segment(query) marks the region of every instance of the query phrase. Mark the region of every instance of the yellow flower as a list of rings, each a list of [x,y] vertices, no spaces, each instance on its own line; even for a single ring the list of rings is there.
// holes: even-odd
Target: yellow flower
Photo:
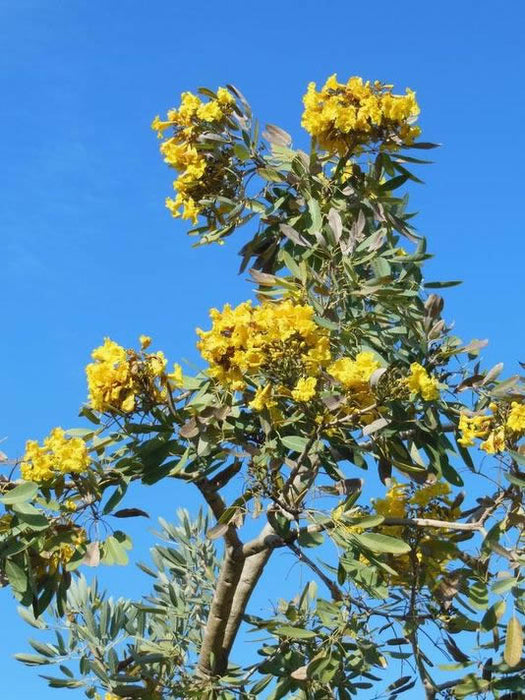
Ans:
[[[365,147],[374,143],[383,143],[391,150],[395,150],[402,145],[410,145],[420,132],[419,127],[411,125],[419,113],[419,108],[413,91],[407,89],[406,95],[393,95],[391,86],[385,85],[377,81],[375,83],[365,82],[359,77],[351,77],[346,84],[338,82],[336,74],[329,77],[322,89],[318,91],[314,82],[310,83],[303,99],[305,109],[302,118],[302,125],[318,142],[321,147],[332,153],[343,155],[347,153],[358,153]]]
[[[492,423],[492,418],[488,416],[473,416],[471,417],[464,413],[460,414],[459,426],[458,426],[462,436],[458,439],[458,443],[466,447],[470,447],[475,445],[475,438],[486,438]]]
[[[348,357],[344,357],[337,360],[329,366],[327,370],[329,374],[341,382],[345,389],[362,389],[369,381],[372,375],[380,366],[380,364],[372,352],[366,351],[357,354],[355,360]]]
[[[249,407],[256,411],[261,411],[272,408],[277,405],[276,401],[273,399],[272,392],[272,388],[270,384],[265,385],[267,386],[257,388],[253,400],[249,403]]]
[[[405,381],[411,392],[418,394],[426,401],[430,401],[438,399],[440,395],[439,387],[439,383],[437,379],[430,376],[425,368],[417,362],[411,364],[410,369],[410,374]]]
[[[126,350],[110,339],[105,337],[104,345],[92,351],[92,358],[96,361],[87,365],[86,370],[90,405],[96,410],[101,411],[121,410],[127,413],[133,411],[135,407],[135,399],[134,382],[127,356]]]
[[[424,507],[428,505],[432,500],[444,497],[450,495],[450,486],[446,483],[437,481],[434,483],[417,489],[410,499],[410,503]]]
[[[268,302],[254,308],[249,300],[234,308],[226,304],[222,311],[211,309],[212,328],[208,331],[197,330],[200,339],[197,345],[204,359],[210,363],[208,374],[233,390],[244,389],[246,375],[257,376],[267,368],[281,375],[284,385],[293,377],[294,385],[299,377],[308,374],[314,377],[330,361],[329,340],[326,332],[314,322],[314,308],[307,305],[295,304],[290,299],[274,303]]]
[[[390,517],[405,518],[408,500],[407,488],[406,485],[393,482],[392,486],[387,491],[384,498],[380,499],[371,499],[377,513],[386,517]]]
[[[357,354],[355,359],[348,357],[340,358],[331,364],[327,369],[328,373],[340,382],[344,389],[348,394],[348,399],[351,405],[348,408],[348,412],[351,413],[368,407],[372,407],[375,403],[375,399],[369,383],[372,375],[381,365],[372,352],[365,351]],[[368,417],[362,416],[361,422],[368,422],[373,419],[370,413]]]
[[[162,402],[162,393],[160,387],[164,386],[166,379],[165,371],[167,363],[166,356],[160,351],[149,354],[126,350],[107,337],[103,346],[94,350],[92,356],[95,361],[87,365],[86,372],[88,383],[89,403],[96,411],[107,412],[120,411],[126,413],[131,413],[141,406],[151,406],[152,402]],[[142,351],[148,347],[151,341],[150,336],[140,336]]]
[[[505,449],[505,430],[504,426],[500,426],[490,432],[486,440],[485,440],[480,444],[480,448],[489,454],[497,454]]]
[[[218,101],[211,101],[206,104],[200,106],[197,111],[197,116],[201,119],[205,121],[210,122],[217,121],[223,118],[224,114]]]
[[[181,366],[175,363],[173,367],[173,372],[167,375],[167,378],[169,382],[174,388],[178,388],[182,386],[183,382],[183,375]]]
[[[21,474],[23,479],[27,481],[42,482],[49,481],[59,475],[70,473],[78,474],[87,471],[91,462],[86,444],[81,438],[67,438],[62,428],[58,427],[53,429],[40,447],[36,441],[27,441],[26,449],[21,466]]]
[[[317,379],[314,377],[310,377],[306,378],[300,378],[291,393],[294,400],[300,402],[309,402],[315,395],[316,391]]]
[[[141,335],[140,334],[139,339],[141,350],[145,350],[146,349],[151,345],[152,339],[150,336],[145,335]]]
[[[217,100],[220,105],[232,105],[235,103],[235,99],[233,95],[226,89],[220,86],[217,91]]]
[[[155,378],[161,376],[164,372],[167,365],[167,359],[162,351],[155,352],[157,353],[147,355],[146,362],[151,376]]]
[[[512,402],[511,409],[507,418],[506,424],[509,429],[518,434],[521,435],[525,433],[525,404],[520,404],[516,402]]]
[[[180,173],[173,183],[176,194],[175,198],[166,198],[166,206],[174,216],[189,220],[196,225],[199,216],[208,205],[201,204],[202,201],[223,194],[230,197],[235,186],[224,184],[230,181],[234,174],[233,161],[233,151],[230,145],[209,141],[202,141],[201,137],[212,132],[222,133],[227,127],[226,117],[231,114],[236,99],[224,88],[218,88],[217,97],[204,103],[200,97],[189,92],[182,93],[180,107],[168,111],[167,120],[163,121],[157,116],[151,126],[162,140],[160,150],[166,163]],[[171,126],[174,135],[164,139],[164,131]]]

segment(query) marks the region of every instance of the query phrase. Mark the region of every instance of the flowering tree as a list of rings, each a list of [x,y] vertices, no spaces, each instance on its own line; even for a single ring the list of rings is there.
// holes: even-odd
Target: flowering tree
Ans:
[[[45,676],[53,687],[84,688],[88,697],[123,698],[306,698],[395,697],[415,686],[428,697],[525,697],[520,619],[525,607],[523,528],[525,395],[519,375],[500,381],[501,364],[486,372],[476,359],[484,341],[461,342],[442,319],[443,299],[431,290],[456,283],[424,281],[422,266],[428,256],[425,240],[413,230],[400,187],[417,179],[410,168],[427,162],[409,154],[434,147],[419,140],[415,93],[394,94],[391,86],[354,78],[342,84],[333,75],[319,91],[312,82],[304,99],[303,125],[312,137],[310,153],[293,149],[290,135],[270,124],[262,135],[243,95],[234,86],[183,94],[180,106],[153,122],[166,163],[178,172],[170,212],[192,222],[197,244],[221,243],[245,224],[253,235],[241,248],[241,271],[249,270],[257,300],[212,310],[206,330],[199,330],[197,344],[206,365],[196,376],[186,376],[178,364],[169,373],[164,353],[150,351],[151,338],[141,335],[139,349],[125,349],[107,337],[87,367],[89,398],[81,413],[93,427],[66,431],[56,427],[42,445],[30,440],[17,477],[2,482],[1,575],[22,605],[22,616],[35,627],[55,634],[54,642],[30,641],[35,653],[18,655],[27,665],[58,665],[61,675]],[[122,518],[144,515],[141,510],[121,504],[131,481],[147,484],[176,479],[195,485],[206,507],[193,520],[182,510],[179,524],[162,523],[162,541],[152,549],[153,564],[140,566],[154,580],[152,592],[141,601],[113,600],[78,574],[81,566],[126,563],[130,540],[122,530],[103,538],[99,526],[110,514]],[[279,601],[267,619],[250,612],[250,599],[278,548],[307,567],[313,580],[290,601]],[[242,630],[256,631],[260,646],[252,659],[234,645]]]

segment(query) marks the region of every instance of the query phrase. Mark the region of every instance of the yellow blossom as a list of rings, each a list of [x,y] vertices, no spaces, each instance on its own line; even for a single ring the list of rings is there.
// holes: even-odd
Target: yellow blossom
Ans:
[[[347,357],[340,358],[327,367],[327,372],[341,383],[346,392],[348,392],[350,404],[349,411],[371,407],[375,404],[375,399],[369,383],[372,375],[381,365],[373,353],[369,351],[364,351],[358,353],[354,359]],[[363,417],[361,422],[366,422],[371,416],[367,418]]]
[[[272,388],[270,384],[263,387],[259,387],[256,391],[253,400],[249,404],[250,408],[254,410],[259,412],[265,409],[270,409],[276,406],[277,402],[273,399],[272,392]]]
[[[87,365],[86,372],[88,382],[89,402],[93,409],[103,412],[120,411],[124,413],[130,413],[138,409],[141,405],[162,402],[162,392],[160,387],[164,385],[167,379],[165,372],[167,361],[162,351],[148,354],[143,352],[151,342],[150,336],[140,336],[142,352],[138,353],[133,350],[127,350],[108,338],[104,340],[104,345],[94,350],[92,354],[94,362]]]
[[[291,393],[294,400],[296,401],[309,402],[315,395],[316,391],[317,379],[314,377],[310,377],[306,378],[300,378]]]
[[[392,151],[403,145],[410,145],[420,132],[420,128],[412,124],[419,113],[419,108],[413,91],[407,89],[406,95],[393,95],[391,86],[381,84],[378,80],[374,83],[364,82],[360,77],[351,77],[346,84],[338,82],[336,75],[331,75],[321,90],[317,90],[315,83],[310,83],[306,94],[303,99],[305,109],[302,118],[302,125],[318,142],[321,147],[332,153],[343,155],[347,153],[358,153],[366,146],[375,143],[382,143]]]
[[[512,402],[510,411],[507,418],[506,424],[509,429],[518,434],[521,435],[525,434],[525,404],[521,404],[516,402]]]
[[[430,401],[438,399],[440,395],[439,388],[439,383],[437,379],[430,376],[425,368],[417,362],[411,364],[410,369],[410,375],[405,379],[406,384],[410,391],[420,395],[425,401]]]
[[[183,375],[181,366],[175,363],[174,362],[173,372],[167,375],[167,378],[171,386],[175,388],[180,388],[183,383]]]
[[[497,454],[505,449],[505,430],[504,426],[499,426],[490,432],[486,440],[483,441],[480,445],[481,449],[489,454]]]
[[[205,206],[200,201],[221,194],[225,184],[225,173],[233,174],[234,170],[231,163],[233,156],[231,146],[222,146],[215,142],[210,145],[204,145],[200,137],[212,131],[222,132],[226,127],[226,117],[231,114],[235,99],[225,88],[218,88],[217,98],[204,102],[200,97],[189,92],[182,93],[180,107],[168,111],[167,119],[163,122],[158,116],[153,120],[152,127],[162,141],[160,149],[166,163],[180,173],[173,183],[176,194],[175,198],[167,197],[166,206],[174,216],[189,220],[195,225]],[[173,135],[164,139],[164,131],[168,128],[173,129]],[[229,196],[233,193],[223,192]]]
[[[406,485],[395,482],[392,485],[387,491],[384,498],[380,499],[373,499],[373,504],[377,513],[386,517],[394,517],[401,518],[405,517],[406,513],[408,498],[407,489]]]
[[[469,416],[463,412],[460,416],[459,425],[459,430],[462,436],[458,439],[458,443],[465,447],[470,447],[475,445],[475,438],[485,438],[487,435],[491,425],[492,419],[491,417],[482,415],[476,416]]]
[[[217,91],[217,100],[220,105],[232,105],[235,103],[235,99],[233,95],[226,89],[220,86]]]
[[[95,361],[86,366],[90,406],[96,410],[101,411],[121,410],[126,413],[132,412],[135,408],[135,386],[130,364],[128,360],[126,350],[109,338],[105,338],[104,345],[92,351],[92,357]]]
[[[355,360],[348,357],[344,357],[337,360],[328,367],[327,371],[343,385],[348,390],[359,389],[368,383],[374,371],[380,367],[380,363],[372,352],[366,351],[357,354]]]
[[[59,475],[70,473],[78,474],[86,471],[91,463],[86,443],[80,438],[68,438],[62,428],[58,427],[53,429],[41,446],[35,441],[27,440],[25,453],[21,465],[21,474],[23,479],[27,481],[42,482],[49,481]]]
[[[139,339],[141,350],[145,350],[146,349],[151,345],[152,339],[150,336],[145,335],[141,335],[140,334]]]
[[[424,486],[416,490],[410,499],[410,503],[420,506],[425,507],[433,500],[447,496],[450,494],[450,486],[444,482],[436,481],[435,483]]]
[[[210,101],[209,103],[203,104],[198,108],[197,112],[197,116],[201,119],[205,121],[210,122],[217,121],[223,118],[224,114],[221,106],[218,101]]]
[[[314,322],[314,308],[307,305],[295,304],[290,299],[274,303],[269,302],[254,307],[249,300],[234,308],[226,304],[222,311],[211,309],[212,328],[208,331],[197,330],[200,339],[197,345],[204,359],[210,363],[208,374],[234,390],[244,389],[246,375],[255,376],[267,369],[280,374],[285,384],[294,377],[294,386],[298,378],[307,374],[314,376],[330,361],[329,340],[326,332]]]

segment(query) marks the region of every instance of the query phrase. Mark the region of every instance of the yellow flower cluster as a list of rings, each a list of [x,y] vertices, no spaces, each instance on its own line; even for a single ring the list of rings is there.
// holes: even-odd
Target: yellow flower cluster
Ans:
[[[182,382],[182,369],[176,364],[172,374],[165,374],[167,360],[161,351],[154,353],[138,353],[133,350],[127,350],[109,338],[105,338],[104,344],[92,352],[93,363],[87,364],[86,373],[88,382],[89,400],[91,407],[102,412],[120,411],[126,413],[130,413],[137,409],[141,400],[145,399],[146,403],[163,402],[163,389],[157,385],[165,385],[168,381],[174,386],[180,386]],[[141,335],[140,340],[142,352],[150,345],[151,338]]]
[[[302,118],[302,125],[318,142],[321,148],[341,156],[351,153],[358,153],[366,146],[375,143],[381,143],[391,150],[411,144],[420,133],[420,128],[412,125],[419,113],[419,108],[413,91],[407,89],[405,95],[396,95],[392,93],[392,86],[376,81],[372,83],[363,81],[360,77],[352,77],[345,83],[340,83],[334,73],[318,91],[314,82],[310,83],[306,94],[303,99],[305,109]]]
[[[347,395],[348,404],[345,408],[345,413],[352,414],[369,407],[373,413],[376,400],[370,385],[370,379],[373,373],[381,366],[373,352],[366,351],[357,353],[355,360],[350,357],[341,357],[327,367],[327,372],[342,385]],[[370,412],[367,416],[361,415],[361,422],[367,423],[374,419]]]
[[[406,485],[394,482],[386,493],[384,498],[380,499],[374,499],[373,504],[377,513],[385,517],[392,517],[403,518],[406,514],[406,509],[409,497]]]
[[[301,377],[298,381],[291,393],[293,400],[300,402],[308,402],[315,396],[317,383],[317,377],[309,377],[305,378]]]
[[[380,366],[380,364],[373,353],[368,351],[357,353],[355,360],[348,357],[344,357],[337,360],[328,367],[327,371],[343,385],[347,389],[354,391],[359,391],[364,389],[368,384],[372,375]]]
[[[458,443],[465,447],[470,447],[475,445],[475,438],[483,439],[486,438],[491,428],[492,422],[492,417],[484,415],[470,416],[462,412],[459,422],[459,430],[462,436],[458,439]]]
[[[457,511],[451,508],[450,488],[447,483],[437,481],[410,492],[408,485],[394,482],[382,499],[373,499],[373,504],[377,513],[387,518],[405,518],[413,516],[443,519],[442,512],[443,507],[449,509],[449,519],[457,516]],[[420,584],[433,585],[437,577],[444,572],[448,561],[454,557],[454,548],[446,535],[447,531],[441,528],[430,534],[424,534],[419,540],[418,550],[414,553],[418,569],[418,580]],[[414,574],[414,561],[411,554],[397,556],[388,556],[388,563],[396,572],[393,583],[410,582]],[[375,528],[377,532],[399,538],[404,538],[405,527],[400,525]]]
[[[445,498],[450,495],[450,488],[448,484],[444,482],[436,481],[435,483],[426,485],[415,491],[410,499],[410,503],[422,507],[427,507],[431,501],[436,499]]]
[[[516,402],[512,402],[510,411],[507,417],[506,423],[509,429],[516,433],[521,437],[525,432],[525,404],[520,404]]]
[[[419,395],[426,401],[430,401],[438,399],[440,395],[439,386],[439,382],[435,377],[431,377],[423,366],[416,362],[411,364],[409,376],[404,380],[409,390],[414,393]]]
[[[233,390],[245,389],[247,376],[253,379],[263,376],[271,380],[257,391],[251,405],[256,410],[271,406],[273,386],[285,390],[289,387],[297,401],[309,401],[315,393],[317,376],[321,368],[325,367],[331,360],[328,334],[313,320],[314,310],[310,305],[296,304],[289,299],[274,303],[266,303],[254,307],[250,300],[234,308],[227,304],[222,311],[211,309],[212,328],[208,331],[197,330],[200,339],[197,345],[203,357],[210,364],[208,374]]]
[[[254,410],[260,412],[266,409],[271,410],[277,406],[277,402],[273,396],[272,385],[268,383],[263,387],[258,387],[254,395],[253,400],[248,404]]]
[[[516,442],[525,435],[525,405],[517,402],[512,402],[509,409],[491,402],[489,407],[493,415],[469,415],[465,413],[461,414],[458,427],[461,435],[457,442],[466,447],[471,447],[475,445],[475,439],[483,440],[480,445],[481,449],[489,454],[496,454],[505,450],[507,441]]]
[[[168,198],[165,203],[173,216],[191,220],[195,224],[202,209],[200,201],[213,191],[212,186],[222,165],[227,165],[224,161],[225,152],[216,149],[212,152],[203,146],[201,136],[212,128],[222,127],[226,118],[232,113],[235,99],[225,88],[220,87],[217,91],[216,98],[204,103],[200,97],[190,92],[182,92],[180,108],[169,110],[166,121],[161,121],[158,115],[153,121],[152,126],[162,140],[165,129],[173,128],[175,134],[162,142],[160,149],[166,163],[181,173],[173,183],[177,194],[175,198]]]
[[[37,441],[27,441],[25,453],[21,465],[21,476],[26,481],[41,482],[49,481],[59,475],[71,473],[82,473],[88,469],[90,460],[86,443],[80,438],[66,438],[63,428],[57,427],[52,430],[50,434],[44,441],[41,447]]]

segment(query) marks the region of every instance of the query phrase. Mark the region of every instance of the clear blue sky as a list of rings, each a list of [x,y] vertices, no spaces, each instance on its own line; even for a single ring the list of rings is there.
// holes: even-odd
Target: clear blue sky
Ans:
[[[524,185],[525,117],[523,41],[524,7],[522,2],[425,2],[380,0],[361,4],[351,0],[253,3],[239,0],[155,3],[90,0],[0,0],[0,87],[3,105],[0,113],[2,309],[4,342],[0,345],[3,395],[0,435],[8,438],[1,447],[11,456],[19,455],[28,436],[40,439],[55,425],[78,426],[77,411],[85,396],[84,368],[91,350],[106,334],[125,345],[147,332],[172,360],[196,360],[194,327],[206,324],[208,307],[247,298],[252,288],[236,274],[239,239],[233,238],[224,248],[192,249],[183,224],[172,219],[162,204],[170,189],[170,175],[158,155],[156,139],[149,126],[153,116],[176,104],[181,90],[233,82],[241,88],[262,120],[279,124],[300,139],[301,97],[309,80],[322,81],[332,72],[382,80],[417,90],[425,138],[445,144],[434,155],[437,163],[421,173],[428,184],[414,192],[412,203],[421,213],[417,222],[437,257],[429,264],[428,278],[464,279],[465,285],[447,293],[447,315],[463,338],[491,338],[485,357],[488,364],[503,360],[509,373],[515,372],[523,345],[525,229],[521,206]],[[0,641],[3,699],[58,698],[66,691],[51,690],[10,656],[24,649],[29,629],[17,618],[10,592],[1,592],[3,628]],[[169,488],[138,491],[132,504],[171,518],[176,501],[193,507],[195,501],[175,483]],[[130,583],[131,571],[108,571],[103,576],[117,592],[138,594],[149,582]],[[145,558],[151,538],[140,534],[143,522],[137,525],[137,556]],[[65,697],[82,697],[74,690]]]

